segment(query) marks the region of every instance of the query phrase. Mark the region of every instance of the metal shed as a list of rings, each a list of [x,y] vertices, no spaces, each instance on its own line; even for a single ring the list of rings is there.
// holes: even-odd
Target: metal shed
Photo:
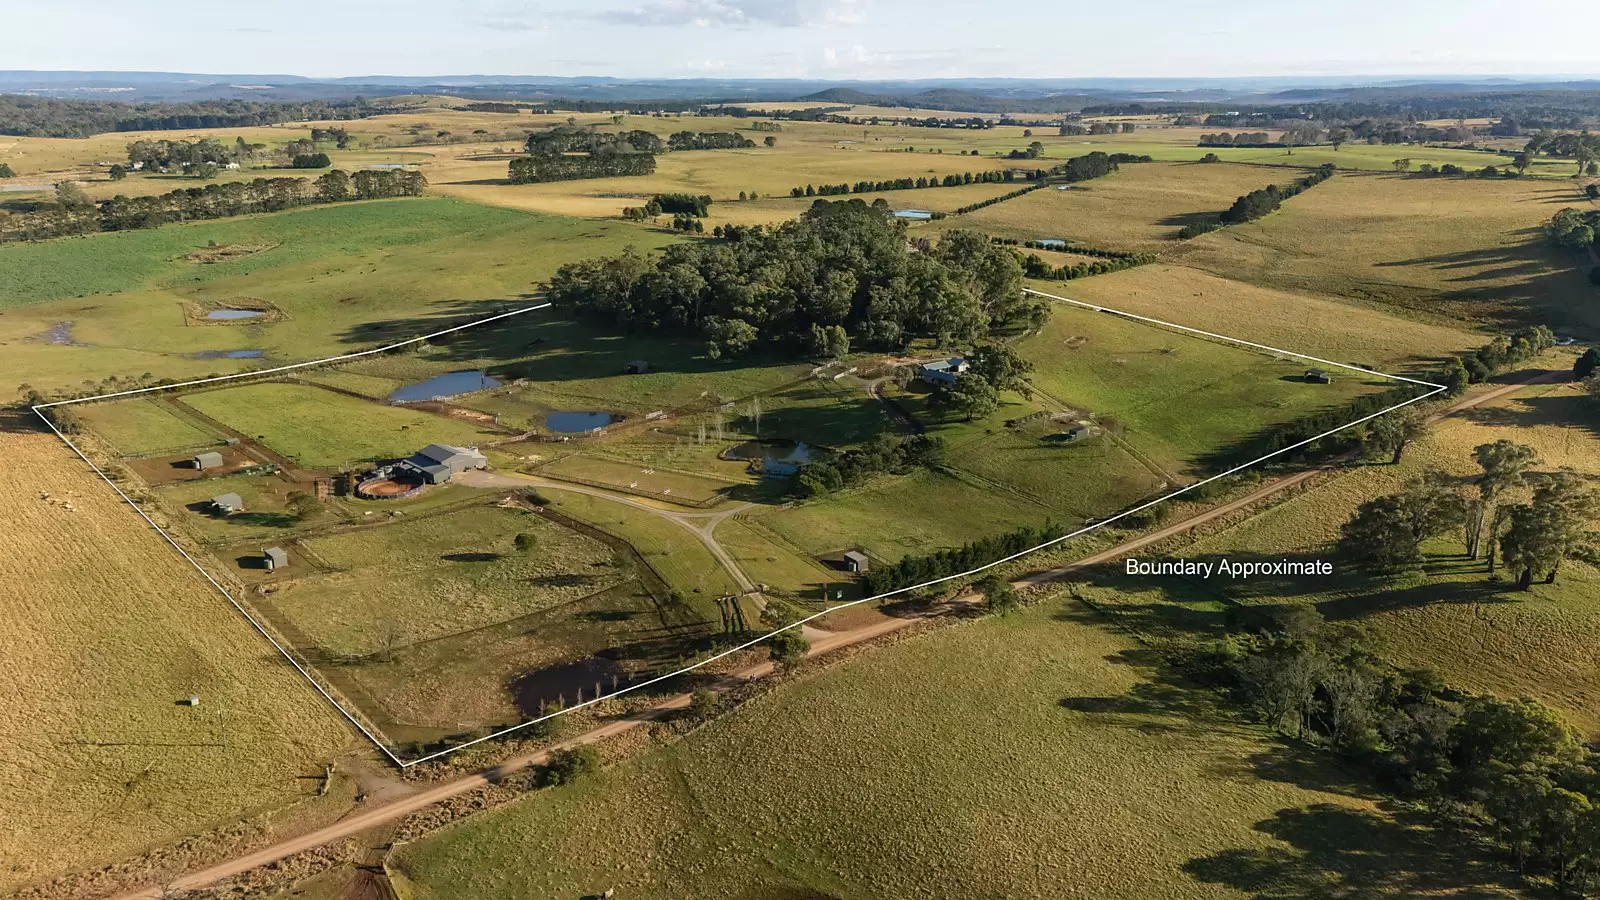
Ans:
[[[287,566],[289,561],[286,551],[279,547],[270,547],[263,550],[264,564],[266,569],[273,570]]]
[[[192,462],[194,468],[201,470],[220,467],[224,465],[224,459],[220,452],[203,452],[195,456]]]
[[[846,552],[843,556],[845,566],[850,572],[859,574],[868,573],[870,565],[870,559],[863,553],[853,550]]]
[[[238,493],[226,493],[212,498],[211,503],[216,510],[224,514],[230,514],[244,510],[244,502]]]

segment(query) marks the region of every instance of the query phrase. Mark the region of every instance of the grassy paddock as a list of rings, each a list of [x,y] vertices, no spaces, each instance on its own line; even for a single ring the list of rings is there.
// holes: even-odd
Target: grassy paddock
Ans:
[[[307,467],[342,467],[375,460],[400,458],[434,442],[467,447],[506,436],[502,433],[484,430],[462,420],[360,400],[309,386],[277,383],[263,383],[186,395],[182,402],[253,438],[257,438],[277,452]]]
[[[1229,717],[1205,694],[1166,678],[1133,643],[1085,623],[1081,608],[1054,602],[1025,614],[938,633],[852,660],[788,686],[672,746],[623,764],[579,785],[543,792],[403,847],[393,863],[417,900],[578,895],[615,887],[618,896],[953,896],[1066,894],[1111,898],[1313,896],[1344,883],[1433,891],[1470,883],[1476,873],[1453,856],[1444,860],[1369,802],[1351,794],[1341,773]],[[1377,847],[1384,853],[1329,853],[1327,847]]]
[[[131,398],[123,400],[78,405],[71,408],[73,414],[125,455],[135,455],[165,450],[213,445],[223,442],[222,436],[175,412],[168,404],[153,398]]]
[[[1155,162],[1122,165],[1117,173],[1062,190],[1048,188],[956,218],[940,221],[939,226],[975,229],[994,235],[1022,240],[1062,239],[1105,249],[1156,252],[1172,245],[1181,226],[1198,221],[1215,221],[1216,214],[1228,208],[1236,197],[1276,181],[1285,183],[1303,172],[1277,173],[1257,167],[1217,164]]]
[[[1600,337],[1600,291],[1587,281],[1588,257],[1549,246],[1542,226],[1563,206],[1587,207],[1578,182],[1537,179],[1490,181],[1391,175],[1338,176],[1286,202],[1281,210],[1255,222],[1203,236],[1189,243],[1177,260],[1237,280],[1274,288],[1351,299],[1410,316],[1448,315],[1468,323],[1497,325],[1535,321],[1578,334]]]

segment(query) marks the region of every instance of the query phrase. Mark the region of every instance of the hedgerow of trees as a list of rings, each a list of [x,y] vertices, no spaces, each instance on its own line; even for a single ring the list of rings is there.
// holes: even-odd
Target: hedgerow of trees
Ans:
[[[283,177],[208,184],[203,187],[182,189],[159,195],[130,197],[119,195],[96,204],[58,190],[58,203],[37,212],[0,215],[0,243],[37,240],[68,235],[158,227],[164,224],[285,210],[303,205],[421,195],[427,183],[421,172],[398,170],[360,171],[352,175],[336,169],[312,181],[302,178]]]
[[[1042,301],[1027,299],[1021,294],[1022,271],[1013,253],[972,232],[951,231],[919,253],[906,242],[903,224],[892,221],[885,205],[870,207],[859,199],[837,202],[819,200],[799,218],[771,229],[738,229],[721,241],[671,246],[654,258],[627,251],[622,255],[563,265],[550,280],[551,301],[627,331],[665,332],[701,338],[713,358],[761,349],[790,354],[805,353],[813,344],[813,326],[843,328],[855,345],[897,349],[913,336],[927,336],[944,346],[975,343],[992,329],[1030,318]]]
[[[1283,200],[1290,198],[1332,177],[1336,168],[1331,163],[1319,166],[1316,170],[1285,187],[1272,184],[1263,189],[1252,191],[1238,198],[1230,208],[1222,213],[1221,220],[1224,224],[1240,224],[1260,218],[1279,208]]]

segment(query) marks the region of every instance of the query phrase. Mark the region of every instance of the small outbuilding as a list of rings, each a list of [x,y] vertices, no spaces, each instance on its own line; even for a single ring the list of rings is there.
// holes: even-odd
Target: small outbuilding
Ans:
[[[624,367],[623,374],[630,375],[646,374],[649,370],[649,363],[645,360],[635,360],[630,362]]]
[[[870,561],[866,554],[853,550],[842,555],[845,567],[848,571],[858,574],[864,574],[869,571]]]
[[[1086,425],[1077,425],[1064,433],[1062,439],[1068,442],[1072,442],[1081,441],[1091,437],[1093,433],[1090,427]]]
[[[1332,380],[1331,375],[1324,370],[1317,368],[1309,368],[1304,375],[1304,379],[1307,383],[1330,384]]]
[[[289,561],[286,551],[279,547],[270,547],[263,551],[264,568],[268,570],[275,570],[287,566]]]
[[[224,459],[220,452],[205,452],[196,455],[192,461],[193,468],[200,470],[222,467],[224,464]]]
[[[238,493],[226,493],[212,498],[211,503],[213,509],[224,515],[230,515],[244,510],[244,502]]]

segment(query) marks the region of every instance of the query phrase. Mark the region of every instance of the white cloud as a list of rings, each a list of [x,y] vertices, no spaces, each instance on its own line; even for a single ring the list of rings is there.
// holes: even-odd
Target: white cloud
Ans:
[[[823,27],[856,25],[864,22],[864,0],[651,0],[640,5],[592,13],[587,15],[608,23],[647,26],[728,26]]]

